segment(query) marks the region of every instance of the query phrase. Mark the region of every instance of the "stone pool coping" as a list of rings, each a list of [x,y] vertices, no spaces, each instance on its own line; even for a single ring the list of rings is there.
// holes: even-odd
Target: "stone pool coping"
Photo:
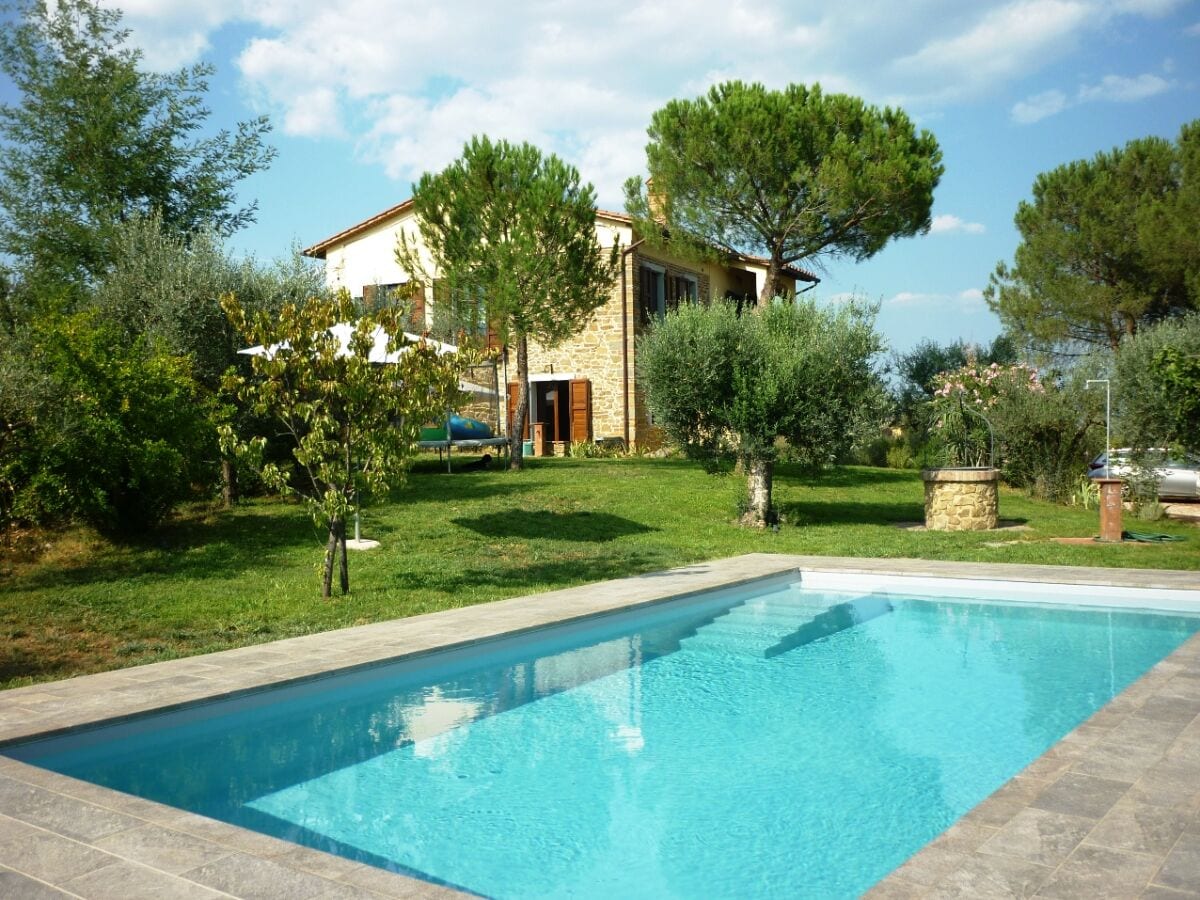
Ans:
[[[1198,634],[874,888],[871,897],[965,896],[1093,896],[1200,897],[1200,640]],[[1200,591],[1200,573],[1023,565],[751,554],[644,575],[0,692],[0,745],[84,725],[241,693],[684,595],[796,570],[929,576]],[[455,896],[456,892],[0,757],[0,896],[107,898],[170,897],[314,898]]]

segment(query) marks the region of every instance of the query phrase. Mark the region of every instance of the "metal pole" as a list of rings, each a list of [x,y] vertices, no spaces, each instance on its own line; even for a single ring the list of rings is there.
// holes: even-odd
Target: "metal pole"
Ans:
[[[1084,387],[1089,389],[1092,384],[1098,384],[1102,383],[1105,385],[1106,401],[1106,422],[1105,469],[1106,477],[1111,477],[1111,467],[1112,463],[1111,456],[1111,384],[1110,379],[1105,378],[1103,379],[1088,379]]]

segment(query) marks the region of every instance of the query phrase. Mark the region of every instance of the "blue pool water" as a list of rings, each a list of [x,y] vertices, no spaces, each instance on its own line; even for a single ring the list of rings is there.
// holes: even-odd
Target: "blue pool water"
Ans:
[[[395,870],[495,897],[854,897],[866,890],[1195,632],[1198,617],[1105,609],[939,600],[801,588],[776,581],[555,629],[17,747],[3,752],[60,772]]]

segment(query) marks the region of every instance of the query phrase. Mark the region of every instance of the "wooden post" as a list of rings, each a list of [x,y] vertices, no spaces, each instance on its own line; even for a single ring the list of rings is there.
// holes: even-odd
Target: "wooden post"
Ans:
[[[1095,479],[1099,485],[1100,497],[1100,531],[1099,540],[1103,542],[1122,542],[1122,479],[1108,478]]]

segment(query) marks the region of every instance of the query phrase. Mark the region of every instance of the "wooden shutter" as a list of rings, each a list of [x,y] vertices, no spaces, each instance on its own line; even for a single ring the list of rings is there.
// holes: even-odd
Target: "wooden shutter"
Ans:
[[[409,292],[410,300],[410,307],[409,318],[411,329],[418,333],[426,332],[425,297],[424,286],[419,283],[413,283]]]
[[[377,285],[363,285],[363,305],[364,309],[371,309],[374,307],[377,295]]]
[[[592,438],[592,421],[591,408],[590,381],[586,379],[571,380],[569,386],[570,408],[570,422],[571,442],[576,443],[590,442]]]
[[[507,434],[511,436],[514,432],[516,413],[519,400],[519,396],[520,382],[510,382],[507,386]],[[524,431],[524,440],[529,440],[530,418],[532,417],[527,413],[526,423]]]
[[[498,334],[494,328],[489,324],[486,331],[486,349],[491,350],[498,349],[502,347]]]
[[[646,266],[641,266],[639,270],[639,293],[638,302],[640,322],[644,325],[649,325],[657,315],[657,277],[659,273]]]

